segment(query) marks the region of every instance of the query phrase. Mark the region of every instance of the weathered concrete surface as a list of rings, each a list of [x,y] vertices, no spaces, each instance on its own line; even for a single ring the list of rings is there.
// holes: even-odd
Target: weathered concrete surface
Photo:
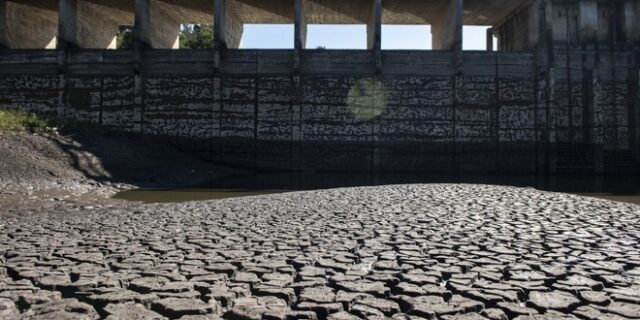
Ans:
[[[640,95],[637,78],[638,68],[628,51],[617,51],[612,55],[598,54],[599,50],[574,48],[567,56],[558,54],[552,80],[541,79],[537,71],[536,54],[527,52],[462,52],[459,57],[462,73],[454,76],[454,53],[449,51],[381,51],[380,74],[376,69],[376,54],[367,51],[311,50],[299,52],[299,62],[295,70],[296,52],[289,50],[228,50],[221,52],[217,74],[212,52],[207,50],[147,50],[142,67],[144,78],[137,75],[132,51],[70,51],[63,80],[58,74],[58,53],[42,51],[6,51],[0,60],[0,100],[5,108],[57,115],[148,135],[188,138],[203,141],[203,152],[228,156],[227,161],[253,161],[261,166],[319,170],[401,170],[449,172],[457,170],[499,171],[532,173],[575,168],[593,173],[596,168],[637,168],[637,156],[632,155],[639,131],[637,100]],[[599,69],[582,68],[582,58],[599,55]],[[357,107],[361,102],[370,103],[377,96],[367,113]],[[601,153],[616,153],[609,157],[599,157]]]
[[[438,14],[438,18],[432,21],[431,30],[433,42],[433,49],[438,50],[452,50],[457,51],[462,50],[462,35],[464,9],[463,9],[463,0],[456,0],[452,1],[449,1]]]
[[[631,319],[640,317],[640,252],[637,246],[640,233],[640,207],[587,198],[515,188],[478,185],[413,185],[370,188],[342,189],[177,205],[120,205],[107,208],[85,208],[54,207],[44,212],[0,210],[0,311],[5,318],[27,317],[54,319],[130,318],[134,314],[158,319],[200,315],[210,319],[417,319],[421,318],[460,319]]]
[[[228,48],[237,49],[240,45],[244,28],[244,23],[238,14],[234,9],[230,0],[215,0],[215,6],[214,31],[215,32],[214,39],[217,48],[223,49]]]
[[[54,0],[4,0],[0,2],[0,47],[5,47],[19,49],[52,49],[56,48],[56,37],[58,30],[58,1]]]
[[[179,49],[179,36],[181,24],[197,23],[202,24],[213,24],[213,1],[200,0],[190,1],[145,0],[141,1],[136,1],[136,13],[138,20],[135,22],[138,24],[140,35],[140,40],[150,48],[165,49]]]
[[[116,37],[121,26],[134,26],[134,2],[130,0],[122,0],[105,2],[86,0],[63,0],[59,2],[59,9],[60,39],[69,45],[80,48],[109,49],[117,49],[117,44]]]

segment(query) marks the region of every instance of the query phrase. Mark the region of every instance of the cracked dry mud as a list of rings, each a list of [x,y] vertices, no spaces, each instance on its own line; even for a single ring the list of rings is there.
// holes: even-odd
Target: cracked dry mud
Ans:
[[[19,215],[0,212],[0,319],[387,319],[640,319],[640,206],[518,188],[469,185],[413,185],[331,190],[171,205],[123,205],[91,210],[23,213]]]

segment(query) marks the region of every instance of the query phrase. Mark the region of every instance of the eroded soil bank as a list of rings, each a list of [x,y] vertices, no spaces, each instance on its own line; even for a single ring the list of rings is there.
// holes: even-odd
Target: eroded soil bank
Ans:
[[[60,202],[84,206],[97,206],[119,202],[108,199],[116,192],[132,188],[149,187],[183,187],[222,176],[243,173],[242,171],[202,161],[188,153],[182,152],[165,141],[159,139],[145,138],[111,134],[80,134],[65,136],[47,133],[5,132],[0,131],[0,208],[4,210],[14,210],[18,208],[35,209],[59,205]]]

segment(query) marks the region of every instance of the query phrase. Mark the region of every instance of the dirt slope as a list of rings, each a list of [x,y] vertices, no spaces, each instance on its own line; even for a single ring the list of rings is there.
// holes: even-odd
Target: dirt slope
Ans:
[[[63,136],[51,134],[34,134],[19,132],[0,132],[0,187],[25,186],[31,189],[47,189],[52,188],[73,189],[79,185],[88,186],[106,185],[120,187],[130,186],[149,187],[164,187],[187,186],[211,179],[219,176],[233,174],[239,171],[200,160],[190,154],[179,151],[169,144],[160,140],[151,140],[146,138],[99,134]]]

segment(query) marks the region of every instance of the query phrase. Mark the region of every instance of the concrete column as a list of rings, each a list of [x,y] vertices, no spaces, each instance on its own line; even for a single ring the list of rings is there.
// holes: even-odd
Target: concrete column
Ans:
[[[135,0],[135,23],[133,32],[134,36],[135,45],[145,47],[151,48],[152,46],[151,34],[150,11],[150,0]]]
[[[73,47],[77,45],[77,0],[59,0],[59,8],[58,36],[58,40],[62,48]]]
[[[492,27],[493,31],[499,40],[498,49],[502,51],[511,51],[528,50],[538,46],[541,36],[539,29],[540,9],[539,11],[540,1],[536,0],[514,12],[505,19]]]
[[[579,41],[584,42],[589,42],[597,40],[598,20],[598,4],[596,0],[580,0],[578,6],[578,37]]]
[[[224,49],[227,47],[224,28],[225,23],[226,1],[224,0],[214,0],[214,49]]]
[[[486,38],[486,51],[488,52],[492,52],[494,49],[493,42],[494,32],[492,28],[488,28],[490,29],[487,29]]]
[[[297,50],[302,50],[306,48],[307,32],[307,25],[304,12],[303,0],[295,0],[294,5],[294,38],[294,48]]]
[[[8,24],[7,17],[7,1],[5,0],[0,0],[0,49],[6,48],[10,47],[8,45],[8,29],[7,31]]]
[[[20,49],[56,49],[56,37],[58,26],[57,0],[0,0],[0,47]]]
[[[640,41],[640,3],[636,0],[627,0],[624,4],[623,16],[624,22],[624,27],[626,35],[627,40],[634,43]]]
[[[552,69],[550,64],[551,60],[549,47],[551,43],[551,26],[550,19],[551,3],[547,0],[536,0],[530,6],[529,11],[536,14],[535,25],[531,25],[537,35],[536,44],[534,48],[536,69],[536,102],[535,106],[537,147],[537,170],[539,174],[547,174],[551,168],[551,146],[550,141],[551,137],[550,116],[549,110],[551,106],[552,96],[552,89],[550,84],[552,75],[551,72]]]
[[[68,46],[81,48],[116,49],[117,43],[116,38],[120,26],[127,25],[133,25],[134,21],[133,7],[129,1],[112,1],[107,5],[103,3],[85,0],[60,0],[59,5],[59,38]]]
[[[440,19],[432,23],[431,28],[434,50],[462,50],[462,44],[463,12],[463,0],[448,0],[448,4],[443,12],[439,14]]]
[[[175,8],[170,4],[160,0],[135,0],[135,11],[136,39],[147,47],[158,49],[179,49],[180,22],[175,14]]]
[[[242,20],[235,13],[229,3],[231,0],[215,0],[214,9],[214,35],[216,48],[238,48],[240,47],[244,26]]]
[[[381,50],[381,36],[382,14],[382,0],[373,0],[372,16],[367,26],[368,40],[368,49],[371,50],[377,51]]]

